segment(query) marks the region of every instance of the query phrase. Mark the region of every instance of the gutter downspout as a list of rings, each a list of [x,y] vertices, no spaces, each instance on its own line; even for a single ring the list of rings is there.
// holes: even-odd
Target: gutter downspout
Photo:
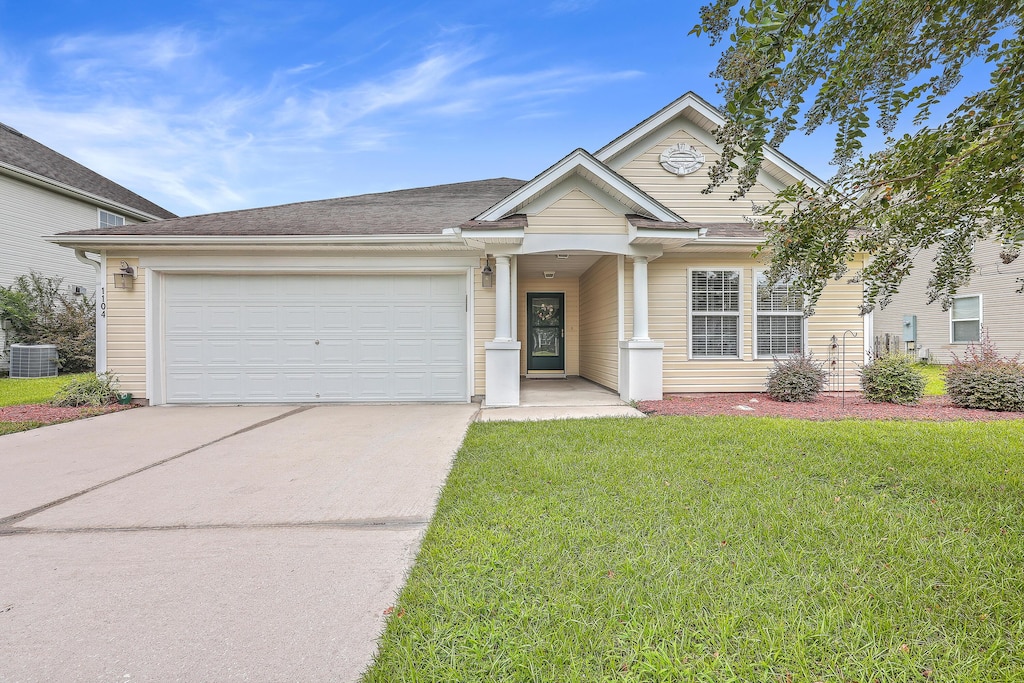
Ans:
[[[77,259],[84,264],[92,266],[96,272],[96,295],[95,299],[96,329],[96,355],[95,362],[97,374],[107,371],[106,318],[105,275],[103,271],[103,263],[88,257],[83,249],[75,249],[74,253]]]

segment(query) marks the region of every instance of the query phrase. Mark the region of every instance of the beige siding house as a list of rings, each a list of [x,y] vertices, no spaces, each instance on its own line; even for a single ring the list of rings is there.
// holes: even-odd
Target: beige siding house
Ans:
[[[930,362],[945,364],[952,362],[953,356],[963,357],[969,344],[980,340],[982,329],[986,331],[1002,355],[1024,354],[1024,296],[1017,293],[1024,275],[1024,258],[1005,265],[1000,258],[1001,245],[993,242],[979,242],[972,253],[976,271],[966,287],[961,288],[950,310],[943,311],[938,303],[927,304],[926,292],[934,251],[926,251],[917,258],[914,267],[889,305],[873,313],[875,335],[881,345],[885,335],[889,335],[890,343],[898,336],[900,348]]]
[[[82,296],[93,296],[97,293],[99,263],[77,258],[75,253],[42,239],[56,232],[93,229],[118,223],[136,223],[174,217],[170,212],[11,128],[0,123],[0,274],[0,286],[11,286],[16,278],[34,271],[46,276],[61,277],[69,290]],[[7,341],[0,320],[0,368],[7,368]]]
[[[825,290],[814,316],[806,319],[784,285],[769,289],[752,254],[762,235],[746,221],[752,203],[728,201],[728,189],[705,196],[706,169],[719,152],[711,131],[722,121],[717,110],[691,92],[593,153],[577,149],[528,182],[504,178],[66,233],[49,238],[55,243],[96,254],[105,265],[108,286],[107,363],[129,392],[152,403],[371,401],[483,401],[492,406],[518,405],[522,380],[576,375],[616,391],[625,401],[658,398],[669,392],[760,391],[774,358],[805,352],[835,362],[835,340],[847,333],[846,368],[830,362],[835,379],[856,385],[855,363],[863,362],[867,321],[859,315],[860,287],[836,282]],[[750,197],[759,203],[797,179],[819,182],[783,155],[772,152]],[[113,290],[115,277],[127,281],[126,288]]]

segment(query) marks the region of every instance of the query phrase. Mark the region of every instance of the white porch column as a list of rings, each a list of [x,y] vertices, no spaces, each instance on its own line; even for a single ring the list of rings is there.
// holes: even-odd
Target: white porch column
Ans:
[[[633,260],[633,340],[641,341],[650,339],[648,327],[648,256],[635,256]]]
[[[511,291],[510,257],[506,255],[499,255],[495,256],[496,264],[495,336],[494,341],[511,341],[511,302],[512,298]]]
[[[648,256],[633,256],[633,336],[629,341],[619,341],[619,395],[624,401],[658,400],[663,397],[663,358],[664,342],[650,340],[649,336],[648,273]]]
[[[513,340],[511,323],[513,294],[511,288],[510,255],[496,255],[495,314],[495,337],[493,341],[485,343],[485,404],[490,407],[501,407],[518,406],[520,402],[520,358],[521,342]]]

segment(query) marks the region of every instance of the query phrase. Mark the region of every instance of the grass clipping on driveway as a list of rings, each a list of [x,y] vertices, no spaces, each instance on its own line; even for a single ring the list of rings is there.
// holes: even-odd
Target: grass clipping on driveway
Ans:
[[[391,612],[378,659],[365,676],[366,681],[838,681],[1012,681],[1024,672],[1024,467],[1024,429],[1020,423],[811,422],[748,418],[652,419],[473,424],[459,454],[409,580]]]

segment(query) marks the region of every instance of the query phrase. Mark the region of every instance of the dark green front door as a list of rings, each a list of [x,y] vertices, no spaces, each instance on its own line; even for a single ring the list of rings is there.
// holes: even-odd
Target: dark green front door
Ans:
[[[564,372],[564,293],[527,293],[527,370],[554,370]]]

